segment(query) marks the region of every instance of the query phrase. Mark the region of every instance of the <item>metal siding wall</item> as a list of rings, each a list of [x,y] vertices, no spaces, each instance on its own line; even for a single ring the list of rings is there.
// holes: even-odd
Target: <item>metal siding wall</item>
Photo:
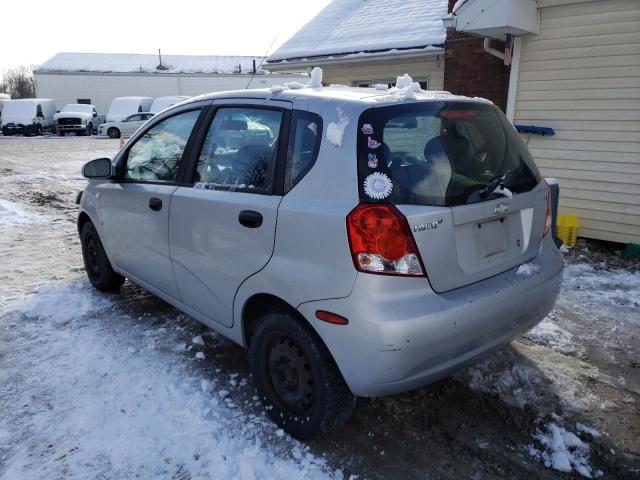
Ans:
[[[205,93],[246,88],[251,76],[227,75],[210,76],[204,75],[120,75],[98,74],[53,74],[35,73],[37,96],[47,98],[54,98],[59,110],[67,103],[76,103],[78,98],[89,98],[100,113],[106,113],[113,98],[123,96],[146,96],[155,97],[171,95],[197,95]],[[273,75],[256,75],[251,84],[251,88],[262,88],[294,81],[306,81],[306,77]]]
[[[420,78],[429,77],[429,90],[442,90],[444,79],[444,60],[443,55],[438,59],[434,56],[400,62],[372,62],[366,65],[353,64],[345,65],[323,65],[323,81],[328,84],[341,84],[351,86],[353,81],[370,81],[393,80],[398,76],[407,73],[416,79]]]
[[[560,212],[578,214],[581,223],[580,236],[620,242],[640,243],[640,2],[636,0],[604,0],[585,2],[566,0],[546,1],[541,10],[540,34],[523,37],[514,123],[546,126],[556,129],[555,137],[530,136],[529,146],[543,174],[561,180]]]

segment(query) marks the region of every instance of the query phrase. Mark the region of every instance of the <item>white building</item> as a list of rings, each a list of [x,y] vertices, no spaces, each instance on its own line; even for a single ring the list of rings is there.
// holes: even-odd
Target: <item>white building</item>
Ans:
[[[260,68],[262,58],[247,56],[208,56],[162,55],[161,65],[159,55],[84,53],[58,53],[34,71],[34,76],[37,96],[54,99],[59,108],[69,103],[92,103],[101,114],[106,112],[112,99],[121,96],[145,96],[156,97],[172,95],[185,95],[192,96],[209,92],[250,88],[262,88],[293,81],[307,81],[305,76],[286,74],[269,74]]]

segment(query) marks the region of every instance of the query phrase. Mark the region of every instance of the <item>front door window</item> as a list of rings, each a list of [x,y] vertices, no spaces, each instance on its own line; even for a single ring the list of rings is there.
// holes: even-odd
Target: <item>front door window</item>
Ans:
[[[186,145],[200,113],[199,109],[176,115],[156,124],[144,133],[129,149],[124,178],[128,180],[154,182],[176,182],[177,178],[179,163],[182,158]]]

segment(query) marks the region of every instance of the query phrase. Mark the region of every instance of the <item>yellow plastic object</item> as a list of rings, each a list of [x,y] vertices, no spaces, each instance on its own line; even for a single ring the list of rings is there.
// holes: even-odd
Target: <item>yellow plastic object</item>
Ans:
[[[558,238],[560,238],[565,246],[570,247],[574,247],[577,242],[577,236],[579,225],[578,217],[576,215],[564,214],[559,214],[557,220],[556,231]]]

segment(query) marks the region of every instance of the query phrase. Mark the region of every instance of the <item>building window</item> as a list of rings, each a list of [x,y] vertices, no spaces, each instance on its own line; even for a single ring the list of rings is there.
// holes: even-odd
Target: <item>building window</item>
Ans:
[[[91,99],[77,99],[77,104],[82,104],[91,105]]]
[[[356,81],[352,82],[352,86],[368,88],[373,88],[379,84],[386,84],[390,88],[395,86],[395,80],[366,80],[364,81]],[[429,79],[423,77],[421,78],[414,78],[414,81],[418,82],[420,86],[423,90],[428,90],[429,84]]]

